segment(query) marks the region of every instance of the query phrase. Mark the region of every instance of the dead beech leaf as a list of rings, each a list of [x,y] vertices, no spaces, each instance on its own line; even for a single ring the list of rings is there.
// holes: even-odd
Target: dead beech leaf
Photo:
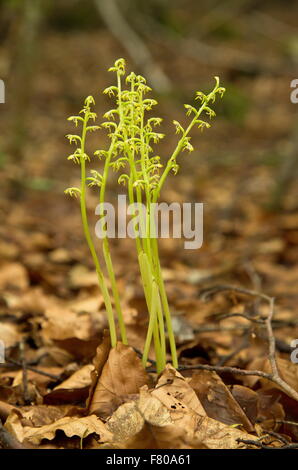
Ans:
[[[152,395],[159,399],[170,411],[174,420],[183,419],[183,416],[188,413],[189,410],[193,411],[201,416],[205,416],[206,413],[195,392],[184,377],[170,365],[168,364],[165,370],[160,377],[156,386],[152,393]]]
[[[10,309],[15,309],[20,310],[23,312],[35,313],[40,314],[44,312],[49,305],[53,305],[57,302],[54,296],[46,295],[41,287],[32,287],[28,290],[20,293],[14,293],[10,292],[6,294],[5,299],[6,303]]]
[[[135,401],[131,401],[121,405],[117,409],[106,423],[108,428],[113,434],[113,440],[117,442],[122,442],[122,443],[137,434],[142,428],[144,424],[144,419],[139,410]]]
[[[69,378],[54,388],[51,392],[44,396],[44,403],[48,404],[78,403],[86,400],[91,382],[91,373],[94,369],[94,365],[88,364],[72,374]]]
[[[107,417],[129,396],[138,393],[140,388],[148,382],[148,377],[142,365],[141,361],[133,349],[119,342],[116,347],[110,350],[108,358],[103,367],[101,372],[98,376],[98,379],[89,403],[89,413],[92,414],[94,413],[102,417]]]
[[[281,378],[289,385],[298,392],[298,370],[297,365],[293,363],[288,360],[281,358],[277,358],[276,360],[279,373]],[[268,373],[272,372],[269,360],[263,357],[254,359],[249,365],[249,369],[256,369]],[[279,389],[286,393],[282,388],[265,379],[257,377],[245,377],[245,383],[252,387],[258,380],[262,384],[262,388],[266,389],[274,387]]]
[[[6,348],[8,348],[14,346],[20,341],[22,337],[20,333],[19,333],[16,325],[7,323],[0,323],[0,339],[4,344]]]
[[[173,424],[162,426],[156,426],[149,423],[145,422],[141,430],[129,440],[123,443],[122,444],[122,448],[129,449],[181,449],[192,448],[192,446],[184,441],[184,432],[182,428],[178,428]],[[199,448],[205,448],[203,445]]]
[[[245,413],[252,424],[256,422],[258,414],[258,406],[259,398],[257,392],[250,389],[241,385],[236,385],[232,386],[231,392],[234,398],[239,404]]]
[[[62,340],[53,340],[53,343],[61,350],[67,351],[71,356],[79,361],[91,360],[95,353],[98,345],[100,341],[100,334],[96,335],[88,340],[84,340],[73,337]]]
[[[196,371],[193,375],[191,380],[189,383],[196,393],[208,416],[228,425],[237,424],[241,424],[249,432],[253,432],[254,428],[245,413],[221,379],[215,372],[205,371]]]
[[[103,442],[111,440],[111,434],[107,429],[105,425],[97,416],[93,415],[82,417],[64,417],[55,421],[55,422],[41,426],[36,427],[28,426],[23,426],[18,415],[14,411],[8,418],[5,424],[6,429],[14,435],[21,442],[26,441],[33,444],[38,445],[43,439],[52,440],[54,439],[57,431],[63,431],[68,438],[76,436],[84,438],[93,433],[99,436],[100,441]]]
[[[98,316],[99,317],[102,324],[103,322],[102,314],[98,312],[104,305],[103,297],[100,295],[96,295],[94,296],[88,296],[88,297],[81,300],[80,299],[76,299],[69,304],[71,310],[77,313],[95,313],[98,320]]]
[[[285,401],[285,408],[288,413],[289,409],[286,405],[286,400],[283,400],[277,388],[262,389],[262,388],[257,391],[258,399],[258,415],[257,420],[260,424],[264,430],[275,430],[280,426],[276,423],[281,420],[284,420],[286,415],[283,404]],[[296,403],[294,404],[295,408],[297,408]],[[282,403],[279,402],[282,401]]]
[[[198,417],[194,439],[197,445],[203,445],[209,449],[230,449],[247,448],[247,446],[242,443],[238,443],[236,439],[256,440],[255,436],[224,424],[211,418],[204,416],[206,417]]]
[[[145,421],[150,424],[157,426],[164,426],[173,423],[170,412],[167,407],[163,404],[161,400],[155,397],[152,392],[148,392],[147,386],[143,386],[140,392],[139,398],[137,404],[138,409],[142,416]]]
[[[13,406],[3,401],[0,401],[0,420],[3,420],[3,422],[5,421],[14,408]]]
[[[175,426],[171,418],[170,413],[164,405],[148,391],[144,386],[140,393],[140,398],[136,401],[131,401],[120,406],[113,414],[107,423],[107,427],[113,434],[113,446],[126,449],[135,448],[154,448],[158,449],[165,448],[185,448],[183,436],[185,432],[183,428],[179,428]]]
[[[87,313],[79,314],[63,306],[56,306],[46,310],[45,315],[45,319],[42,323],[42,333],[45,340],[63,340],[71,338],[77,338],[85,341],[95,336],[97,332],[93,323],[91,316]]]
[[[93,359],[93,364],[94,368],[91,372],[91,384],[88,397],[86,404],[88,410],[90,410],[90,405],[98,380],[101,375],[104,366],[108,358],[111,347],[109,331],[104,329],[102,341],[97,348],[95,356]]]
[[[42,426],[53,423],[53,422],[66,416],[69,411],[74,408],[70,406],[56,406],[38,405],[33,406],[24,406],[15,408],[11,411],[17,415],[22,426],[30,426],[35,427]],[[16,422],[16,420],[12,419],[12,422]]]
[[[113,434],[113,447],[128,448],[155,448],[159,449],[163,448],[167,449],[176,448],[180,449],[185,448],[208,448],[212,449],[219,448],[224,449],[245,447],[244,445],[236,443],[238,438],[247,439],[255,439],[255,437],[239,430],[228,426],[205,416],[201,416],[197,413],[190,409],[185,412],[184,419],[176,420],[176,416],[157,398],[153,394],[155,390],[148,392],[144,386],[141,390],[139,400],[129,402],[122,405],[114,412],[112,416],[107,422],[107,427]]]
[[[69,276],[69,280],[71,287],[75,288],[90,287],[97,286],[98,282],[97,275],[95,271],[89,271],[85,266],[78,264],[71,269]]]
[[[28,273],[21,263],[9,263],[4,265],[0,269],[0,289],[4,289],[12,287],[21,290],[25,290],[29,285]]]

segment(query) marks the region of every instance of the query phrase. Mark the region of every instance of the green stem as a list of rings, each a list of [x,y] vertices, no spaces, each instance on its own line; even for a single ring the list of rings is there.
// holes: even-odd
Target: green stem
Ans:
[[[120,331],[121,339],[124,344],[128,344],[126,329],[120,302],[120,298],[113,267],[110,251],[109,243],[107,238],[103,238],[103,252],[106,265],[109,277],[111,283],[111,287],[114,299],[115,307],[117,313]]]
[[[92,239],[89,228],[86,205],[86,166],[85,157],[80,157],[81,173],[81,184],[80,203],[81,215],[84,233],[89,249],[95,265],[99,284],[104,300],[107,312],[112,348],[116,346],[117,338],[114,317],[113,310],[110,297],[102,271],[97,255]],[[81,151],[83,156],[85,153],[86,130],[88,117],[86,113],[82,132]]]
[[[157,302],[157,288],[156,283],[153,283],[152,289],[152,293],[150,309],[150,316],[148,328],[147,333],[142,359],[143,366],[146,367],[150,348],[155,324],[156,324]],[[157,369],[158,373],[161,371],[158,359],[157,360],[157,365],[158,363]]]
[[[178,369],[178,362],[176,346],[175,338],[172,325],[172,321],[165,287],[162,275],[158,251],[158,244],[156,239],[153,239],[152,242],[153,246],[154,258],[157,262],[156,271],[156,277],[159,289],[163,309],[167,327],[171,354],[173,366]]]
[[[161,189],[169,173],[172,168],[173,162],[175,162],[177,157],[182,149],[184,140],[188,135],[191,130],[195,124],[198,118],[204,110],[208,104],[208,102],[204,102],[197,112],[187,128],[183,133],[181,138],[178,142],[171,156],[168,160],[166,167],[163,172],[160,178],[159,183],[157,187],[154,192],[153,202],[157,202]]]
[[[112,260],[110,252],[110,245],[107,237],[104,237],[103,242],[103,252],[106,266],[111,285],[112,292],[114,297],[115,307],[118,319],[120,331],[121,339],[124,344],[128,344],[126,330],[120,301],[120,297],[116,281]],[[105,193],[111,159],[113,154],[114,148],[117,139],[113,136],[112,140],[105,163],[104,168],[101,188],[100,191],[100,204],[103,204],[105,199]],[[117,75],[118,82],[119,98],[119,111],[121,108],[121,81],[119,73]],[[122,122],[121,110],[120,113],[120,122],[118,128]]]

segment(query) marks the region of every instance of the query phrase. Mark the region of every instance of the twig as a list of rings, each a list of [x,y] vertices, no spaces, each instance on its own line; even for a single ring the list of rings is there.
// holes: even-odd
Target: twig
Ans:
[[[204,289],[200,291],[199,295],[201,299],[207,301],[211,299],[214,295],[220,292],[230,291],[233,292],[246,295],[259,297],[267,301],[268,302],[270,302],[271,298],[271,297],[257,291],[248,289],[242,287],[226,285],[218,285],[208,288]]]
[[[60,381],[60,377],[50,373],[43,371],[40,370],[27,364],[26,366],[27,370],[29,370],[38,374],[41,375],[48,377],[56,381]],[[22,366],[22,363],[19,362],[11,358],[5,363],[0,363],[0,368],[4,367],[7,368],[11,368],[12,366],[16,366],[19,368],[23,367]]]
[[[269,434],[271,436],[275,437],[276,439],[280,441],[284,444],[287,445],[289,444],[289,440],[280,434],[274,431],[269,431],[268,429],[267,434]]]
[[[248,314],[242,313],[229,313],[225,314],[220,314],[217,316],[216,317],[217,320],[223,320],[228,318],[239,317],[243,318],[255,323],[264,324],[264,319],[262,318],[257,319]]]
[[[194,365],[182,365],[178,367],[177,371],[194,370],[203,370],[220,373],[227,373],[236,375],[247,376],[258,376],[271,381],[275,382],[274,378],[271,374],[257,370],[252,370],[240,369],[235,367],[225,366],[215,366],[203,364],[198,364]],[[148,372],[156,373],[156,369],[147,369],[147,373]]]
[[[276,423],[279,424],[286,424],[294,426],[298,426],[298,422],[291,421],[287,420],[276,420]]]
[[[243,439],[238,438],[237,441],[239,443],[243,443],[247,445],[253,445],[260,448],[265,449],[298,449],[298,443],[294,443],[284,444],[283,446],[279,447],[273,447],[269,445],[267,445],[260,441],[255,440],[251,440]]]

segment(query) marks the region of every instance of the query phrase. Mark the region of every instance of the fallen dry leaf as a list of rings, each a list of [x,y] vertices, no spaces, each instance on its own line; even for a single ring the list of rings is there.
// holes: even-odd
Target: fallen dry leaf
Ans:
[[[278,357],[276,360],[279,373],[281,378],[289,385],[298,392],[298,370],[297,365],[293,363],[288,360]],[[257,369],[266,373],[270,373],[272,372],[269,360],[263,357],[254,359],[249,365],[249,369]],[[272,388],[272,383],[266,379],[261,378],[257,377],[247,377],[244,382],[248,384],[253,387],[259,380],[262,385],[262,388]],[[273,386],[279,389],[281,388],[278,385]],[[286,392],[282,389],[284,393]]]
[[[165,370],[160,377],[156,386],[152,393],[152,395],[156,397],[170,410],[172,415],[175,416],[174,420],[179,419],[183,419],[183,416],[189,409],[203,416],[207,415],[195,392],[184,377],[170,365],[168,364]]]
[[[185,448],[219,448],[224,449],[246,447],[245,445],[237,442],[237,438],[246,439],[255,439],[255,437],[244,432],[214,420],[206,416],[202,416],[188,407],[184,412],[184,419],[177,419],[170,405],[169,409],[159,398],[154,396],[156,388],[149,393],[145,386],[141,389],[139,399],[121,405],[107,422],[107,427],[113,434],[113,445],[122,448],[162,448],[169,449],[176,448],[180,449]]]
[[[14,324],[4,323],[0,323],[0,340],[4,342],[5,348],[7,348],[15,346],[21,340],[22,336],[19,332],[17,326]]]
[[[91,385],[91,373],[94,369],[94,365],[86,365],[75,372],[67,379],[53,389],[51,392],[44,396],[44,404],[53,404],[76,403],[83,402],[87,398],[90,385]]]
[[[239,404],[252,424],[256,422],[258,414],[258,405],[259,399],[258,394],[254,391],[248,388],[238,384],[232,386],[231,392],[234,398]]]
[[[69,437],[77,436],[83,439],[93,433],[99,436],[101,443],[111,439],[111,434],[107,429],[105,425],[97,416],[93,415],[82,417],[69,417],[67,416],[54,421],[53,423],[36,427],[27,425],[23,426],[19,416],[14,410],[6,421],[5,425],[6,429],[10,432],[21,442],[26,441],[33,444],[38,445],[43,439],[52,440],[55,438],[57,431],[63,431],[66,436]]]
[[[194,438],[198,444],[203,444],[206,448],[211,449],[230,449],[247,448],[247,445],[237,442],[238,439],[251,440],[256,440],[255,436],[242,431],[232,427],[226,425],[220,422],[208,417],[199,417],[197,423],[197,427]]]
[[[193,375],[191,380],[189,383],[196,393],[208,416],[228,425],[236,424],[240,424],[249,432],[253,432],[254,428],[245,413],[221,379],[215,372],[203,371],[196,371]]]
[[[183,437],[185,433],[184,429],[175,426],[168,410],[164,405],[147,390],[147,387],[143,387],[138,400],[129,402],[122,405],[115,411],[107,423],[108,428],[113,434],[113,446],[121,448],[158,448],[156,449],[182,448],[186,445]]]
[[[76,288],[88,287],[97,286],[98,282],[97,275],[95,271],[89,271],[85,266],[81,265],[75,265],[70,272],[69,276],[69,280],[71,287]]]
[[[28,287],[29,283],[28,274],[26,270],[22,264],[18,263],[9,263],[4,265],[0,269],[0,289],[4,289],[12,287],[12,288],[16,288],[20,290],[24,290]]]
[[[142,365],[141,361],[133,349],[119,342],[116,347],[110,350],[108,357],[102,368],[103,363],[102,358],[98,361],[99,365],[98,379],[92,395],[89,401],[89,413],[92,414],[94,413],[102,417],[107,417],[126,399],[131,395],[139,393],[139,389],[148,382],[148,377]],[[101,349],[100,352],[105,357],[106,349],[104,353]]]

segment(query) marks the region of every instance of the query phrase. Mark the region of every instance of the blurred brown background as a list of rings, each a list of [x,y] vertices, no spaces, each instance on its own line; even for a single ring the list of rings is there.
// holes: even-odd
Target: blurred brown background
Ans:
[[[281,278],[286,284],[280,291],[296,294],[298,249],[298,199],[297,176],[298,106],[290,102],[290,81],[298,77],[298,53],[297,2],[238,0],[117,0],[61,0],[55,3],[48,0],[2,0],[0,6],[0,77],[6,84],[6,103],[0,105],[0,164],[1,258],[20,261],[29,272],[30,282],[50,288],[52,281],[60,296],[64,295],[61,280],[69,270],[67,263],[91,264],[83,241],[77,204],[62,193],[66,187],[75,185],[78,179],[78,168],[65,159],[71,150],[64,136],[72,129],[66,118],[81,109],[84,96],[94,94],[99,120],[111,103],[101,92],[113,79],[107,70],[118,57],[125,57],[129,68],[146,75],[160,104],[158,114],[165,118],[162,129],[168,136],[161,149],[164,158],[176,142],[172,119],[186,122],[183,104],[192,102],[196,90],[208,91],[213,87],[213,75],[218,75],[227,91],[221,103],[216,106],[217,115],[211,128],[203,133],[193,131],[193,142],[196,148],[191,156],[182,155],[180,173],[168,181],[162,197],[169,201],[197,201],[205,203],[205,241],[202,249],[194,253],[182,249],[182,242],[168,240],[160,242],[169,281],[179,271],[194,270],[195,282],[200,282],[218,272],[228,272],[236,279],[241,275],[247,282],[246,263],[252,263],[272,291]],[[126,262],[136,263],[128,248],[130,241],[115,241],[119,276],[130,276]],[[62,249],[71,252],[64,268],[51,265],[53,254]],[[92,150],[100,147],[105,140],[104,131],[99,131],[91,140]],[[91,217],[98,197],[94,194],[89,196]],[[49,275],[60,272],[62,277],[54,281]],[[116,190],[115,183],[109,192],[112,199]]]

